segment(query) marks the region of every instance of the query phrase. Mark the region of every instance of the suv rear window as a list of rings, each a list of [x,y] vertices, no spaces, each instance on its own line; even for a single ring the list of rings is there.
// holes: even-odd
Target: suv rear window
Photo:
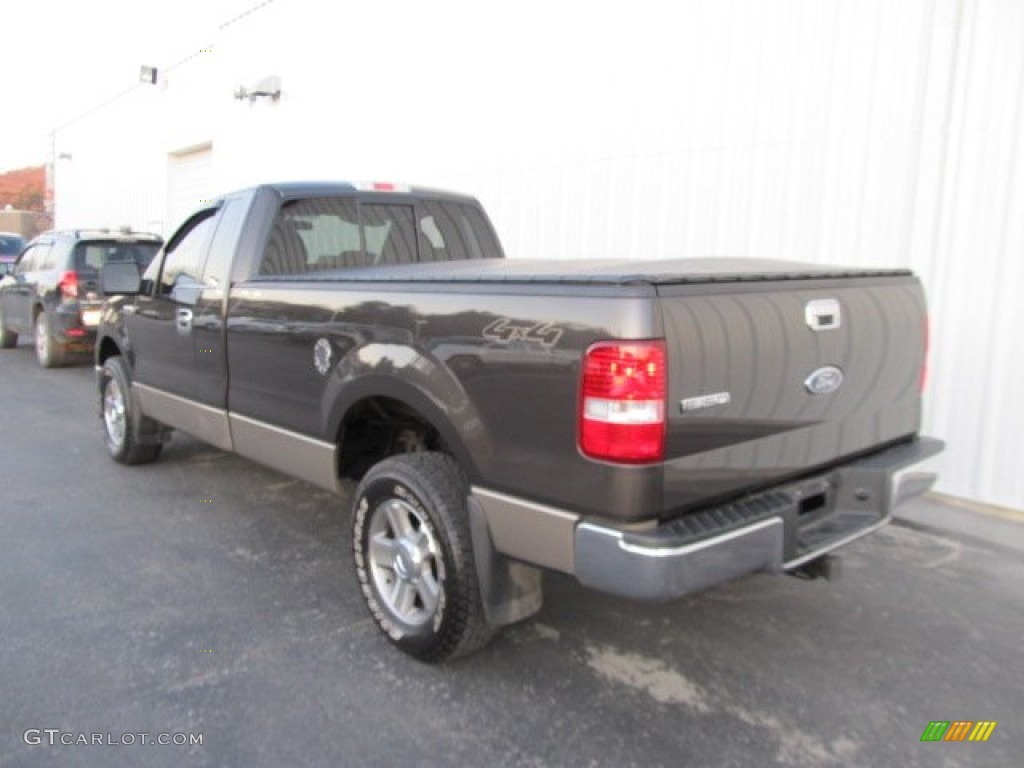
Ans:
[[[108,262],[127,262],[134,261],[139,267],[140,271],[144,271],[159,249],[159,244],[155,242],[95,241],[85,241],[77,244],[74,253],[74,269],[79,272],[98,272],[103,265]]]

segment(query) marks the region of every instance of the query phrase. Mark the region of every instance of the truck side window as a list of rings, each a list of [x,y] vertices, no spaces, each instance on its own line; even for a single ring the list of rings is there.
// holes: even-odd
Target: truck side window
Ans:
[[[174,291],[183,286],[194,286],[200,283],[200,271],[214,227],[217,209],[210,209],[197,214],[174,235],[168,245],[161,272],[159,287],[160,295],[175,298]]]
[[[205,285],[211,287],[223,287],[227,285],[234,245],[238,242],[247,209],[238,199],[228,199],[221,208],[215,233],[212,238],[207,259],[202,271],[202,278]]]

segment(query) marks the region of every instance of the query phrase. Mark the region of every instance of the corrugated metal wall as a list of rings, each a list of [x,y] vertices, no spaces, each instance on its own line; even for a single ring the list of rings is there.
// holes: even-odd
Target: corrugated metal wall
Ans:
[[[931,296],[934,339],[928,417],[929,428],[950,440],[941,488],[951,493],[1024,510],[1024,342],[1020,341],[1024,318],[1024,44],[1024,4],[1015,0],[974,0],[954,4],[944,12],[936,32],[943,38],[933,46],[932,64],[938,70],[927,105],[911,263],[924,274]]]
[[[1016,394],[1024,375],[1024,356],[1016,336],[1022,321],[1024,184],[1024,3],[1019,0],[696,0],[571,3],[384,0],[358,5],[279,0],[221,29],[211,56],[197,56],[173,75],[151,124],[165,124],[152,151],[165,168],[167,152],[211,140],[220,190],[270,178],[389,178],[471,191],[484,200],[512,257],[675,257],[725,255],[914,267],[925,281],[932,304],[932,368],[926,430],[948,440],[941,491],[1024,510],[1024,473],[1016,456],[1024,429],[1024,407]],[[229,97],[233,87],[279,74],[284,91],[279,102],[236,102]]]

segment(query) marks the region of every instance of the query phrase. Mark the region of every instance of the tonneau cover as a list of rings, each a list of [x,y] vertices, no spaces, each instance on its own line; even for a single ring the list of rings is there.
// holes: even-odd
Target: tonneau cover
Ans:
[[[254,278],[261,281],[280,281],[327,282],[340,281],[399,282],[520,283],[552,283],[614,285],[661,285],[721,282],[744,282],[898,276],[911,274],[908,270],[858,267],[840,267],[788,261],[730,258],[688,259],[639,261],[631,260],[541,260],[495,259],[440,262],[320,271],[301,274]]]

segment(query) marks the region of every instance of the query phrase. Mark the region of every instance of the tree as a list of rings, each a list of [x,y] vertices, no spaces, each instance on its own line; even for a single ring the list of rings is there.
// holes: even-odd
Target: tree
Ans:
[[[44,212],[45,182],[45,166],[37,166],[11,171],[0,175],[0,209],[4,208],[9,205],[15,209],[39,212]]]

